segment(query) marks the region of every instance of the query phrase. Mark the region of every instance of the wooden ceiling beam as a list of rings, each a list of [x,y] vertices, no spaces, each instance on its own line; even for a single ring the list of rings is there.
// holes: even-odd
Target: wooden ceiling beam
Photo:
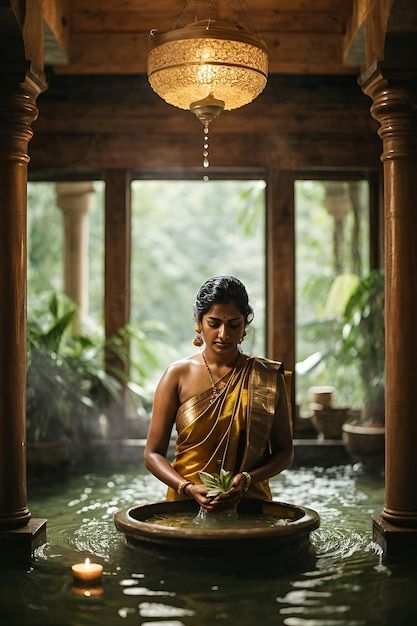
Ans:
[[[124,168],[134,171],[166,170],[180,168],[198,168],[201,164],[201,145],[195,136],[184,135],[173,142],[171,135],[145,135],[141,133],[119,133],[108,135],[91,133],[82,135],[72,134],[35,135],[31,143],[31,153],[30,172],[36,175],[38,179],[41,172],[82,172]],[[212,166],[222,168],[258,168],[278,167],[292,169],[378,168],[380,148],[376,135],[371,141],[369,135],[346,137],[323,135],[303,137],[278,133],[266,138],[262,135],[239,137],[235,135],[213,136],[210,152]],[[201,168],[202,175],[210,172]]]
[[[359,66],[363,66],[366,61],[366,20],[375,0],[353,0],[352,5],[352,9],[347,22],[346,31],[343,40],[343,58],[346,64]]]
[[[117,11],[107,12],[100,10],[92,10],[88,9],[74,13],[71,22],[72,32],[77,33],[96,32],[117,33],[148,33],[152,28],[162,31],[170,29],[174,21],[173,16],[168,16],[165,12],[153,11],[151,18],[149,12]],[[250,22],[257,31],[268,32],[307,32],[343,34],[345,27],[345,20],[340,13],[319,11],[283,11],[275,9],[261,12],[257,10],[251,11]],[[233,19],[233,15],[229,12],[221,16],[225,19]]]
[[[124,168],[150,171],[155,168],[195,168],[201,166],[201,125],[190,113],[167,105],[152,92],[144,76],[93,77],[89,76],[51,76],[50,89],[39,98],[39,117],[34,126],[34,138],[31,143],[31,171],[91,171],[110,168]],[[342,167],[377,166],[380,149],[375,120],[369,115],[369,102],[352,77],[271,76],[265,92],[251,104],[235,111],[223,113],[213,124],[210,146],[212,164],[219,167],[263,168],[272,164],[284,167]]]
[[[181,111],[162,103],[154,107],[138,106],[137,110],[122,106],[117,108],[113,105],[92,106],[87,114],[85,106],[78,104],[72,104],[56,106],[52,103],[44,103],[41,107],[42,115],[36,123],[36,132],[60,133],[89,132],[94,122],[103,134],[110,134],[116,132],[125,132],[129,128],[134,132],[155,133],[163,126],[174,139],[185,132],[201,136],[201,124],[191,113]],[[362,108],[351,106],[347,103],[346,109],[339,111],[324,110],[318,105],[309,106],[305,105],[280,107],[269,110],[251,105],[238,111],[224,113],[212,126],[213,133],[219,134],[233,133],[250,134],[254,126],[261,133],[284,132],[297,133],[317,131],[336,132],[345,136],[368,131],[375,125],[371,117],[367,118]]]
[[[192,114],[167,104],[153,92],[145,76],[93,77],[87,76],[51,77],[49,90],[38,99],[40,115],[35,127],[35,134],[39,132],[52,133],[87,133],[99,129],[101,133],[126,132],[159,133],[162,129],[174,137],[186,133],[201,134],[201,125]],[[253,129],[266,134],[277,132],[311,133],[334,132],[345,135],[353,133],[375,132],[378,125],[369,113],[369,103],[353,78],[343,77],[316,78],[312,76],[300,78],[272,75],[262,94],[250,104],[237,110],[223,113],[213,124],[213,132],[220,134],[228,133],[251,134]]]
[[[184,3],[180,0],[158,0],[154,6],[149,4],[149,0],[119,0],[116,2],[113,0],[71,0],[71,13],[75,14],[79,12],[88,10],[110,12],[118,12],[119,10],[135,12],[141,12],[145,14],[156,12],[165,13],[173,20],[179,14]],[[247,0],[243,3],[245,12],[266,11],[279,8],[280,11],[295,11],[300,12],[316,10],[321,12],[325,11],[330,12],[340,11],[346,13],[350,8],[351,0],[277,0]],[[226,0],[218,0],[220,11],[229,4]],[[192,13],[195,11],[195,2],[190,2],[190,8],[186,9]]]
[[[68,0],[39,0],[44,22],[44,44],[45,64],[68,63],[69,39],[69,13]]]
[[[145,73],[148,48],[147,35],[126,33],[72,33],[70,45],[70,64],[66,66],[57,66],[57,72],[64,74],[126,74]],[[260,33],[269,47],[270,73],[311,73],[356,74],[356,68],[344,66],[342,62],[342,36],[334,34],[298,33]]]

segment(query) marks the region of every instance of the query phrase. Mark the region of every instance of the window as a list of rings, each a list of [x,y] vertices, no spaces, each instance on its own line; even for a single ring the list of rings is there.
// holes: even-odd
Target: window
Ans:
[[[301,405],[302,411],[307,409],[309,387],[315,385],[331,385],[336,388],[335,403],[339,406],[359,407],[362,403],[359,373],[355,366],[343,366],[332,358],[342,327],[341,316],[348,298],[360,278],[369,273],[369,186],[366,180],[297,180],[295,187],[296,275],[296,312],[297,404]]]
[[[263,356],[265,349],[264,335],[265,301],[265,254],[264,231],[265,207],[265,182],[257,180],[235,181],[150,181],[132,182],[132,322],[143,325],[153,321],[161,325],[161,332],[165,337],[166,347],[160,355],[161,365],[165,366],[174,359],[186,356],[194,349],[191,343],[194,335],[193,305],[195,295],[203,282],[209,277],[229,274],[237,276],[246,286],[255,314],[254,322],[250,325],[243,347],[245,351]]]

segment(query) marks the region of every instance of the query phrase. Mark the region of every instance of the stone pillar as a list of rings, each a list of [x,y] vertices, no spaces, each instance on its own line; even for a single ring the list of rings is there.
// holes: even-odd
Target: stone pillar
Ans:
[[[417,393],[416,374],[417,342],[417,214],[416,195],[417,161],[417,70],[411,72],[397,71],[382,62],[374,65],[361,80],[363,91],[372,98],[371,114],[380,124],[379,134],[383,142],[384,192],[385,218],[386,318],[386,478],[385,503],[381,518],[377,521],[384,532],[388,529],[417,528]],[[416,534],[408,532],[409,539]]]
[[[91,182],[71,182],[67,183],[56,183],[57,204],[63,213],[64,235],[64,290],[67,296],[77,304],[78,308],[76,319],[73,327],[76,332],[80,330],[82,323],[88,317],[88,254],[89,232],[89,215],[94,188]]]
[[[37,117],[36,99],[42,88],[40,81],[32,75],[27,75],[23,82],[3,82],[0,77],[0,250],[1,257],[0,270],[0,487],[0,530],[16,528],[26,525],[31,516],[27,508],[26,493],[25,414],[26,366],[26,260],[27,256],[26,233],[26,219],[28,143],[32,136],[31,124]]]

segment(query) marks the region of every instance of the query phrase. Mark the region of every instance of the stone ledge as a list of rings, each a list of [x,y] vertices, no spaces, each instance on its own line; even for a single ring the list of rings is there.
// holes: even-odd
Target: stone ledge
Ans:
[[[328,440],[308,439],[294,439],[294,466],[310,466],[314,465],[323,466],[331,466],[351,463],[351,460],[346,450],[342,440]],[[92,456],[92,460],[100,464],[113,463],[131,463],[142,462],[143,456],[143,450],[146,444],[146,439],[110,439],[106,440],[95,440],[94,444],[97,454]],[[172,458],[175,451],[175,440],[171,439],[168,451],[169,458]]]
[[[28,523],[24,527],[0,532],[0,562],[7,561],[28,561],[33,555],[35,549],[46,543],[46,526],[47,520],[43,518],[31,518]]]
[[[294,461],[293,466],[321,466],[328,467],[336,465],[348,464],[352,462],[350,457],[346,450],[345,446],[342,440],[336,439],[304,439],[293,439],[294,449]]]

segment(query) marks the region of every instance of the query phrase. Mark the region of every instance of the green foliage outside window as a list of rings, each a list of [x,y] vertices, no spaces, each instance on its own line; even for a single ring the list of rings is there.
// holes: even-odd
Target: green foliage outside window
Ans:
[[[296,229],[296,291],[297,389],[297,401],[304,411],[308,410],[308,387],[316,385],[330,385],[336,388],[336,405],[360,408],[365,401],[359,360],[343,358],[339,349],[346,305],[359,283],[360,279],[369,273],[368,189],[366,181],[333,182],[306,180],[296,182],[295,197]],[[326,203],[335,191],[344,197],[345,215],[332,214]]]
[[[132,321],[155,320],[165,327],[165,347],[160,357],[163,368],[173,360],[186,356],[196,350],[191,342],[194,335],[193,304],[198,289],[207,278],[221,274],[232,274],[241,279],[246,286],[255,312],[255,318],[248,330],[243,349],[259,355],[264,355],[264,318],[265,314],[264,291],[264,181],[134,181],[132,188]]]

